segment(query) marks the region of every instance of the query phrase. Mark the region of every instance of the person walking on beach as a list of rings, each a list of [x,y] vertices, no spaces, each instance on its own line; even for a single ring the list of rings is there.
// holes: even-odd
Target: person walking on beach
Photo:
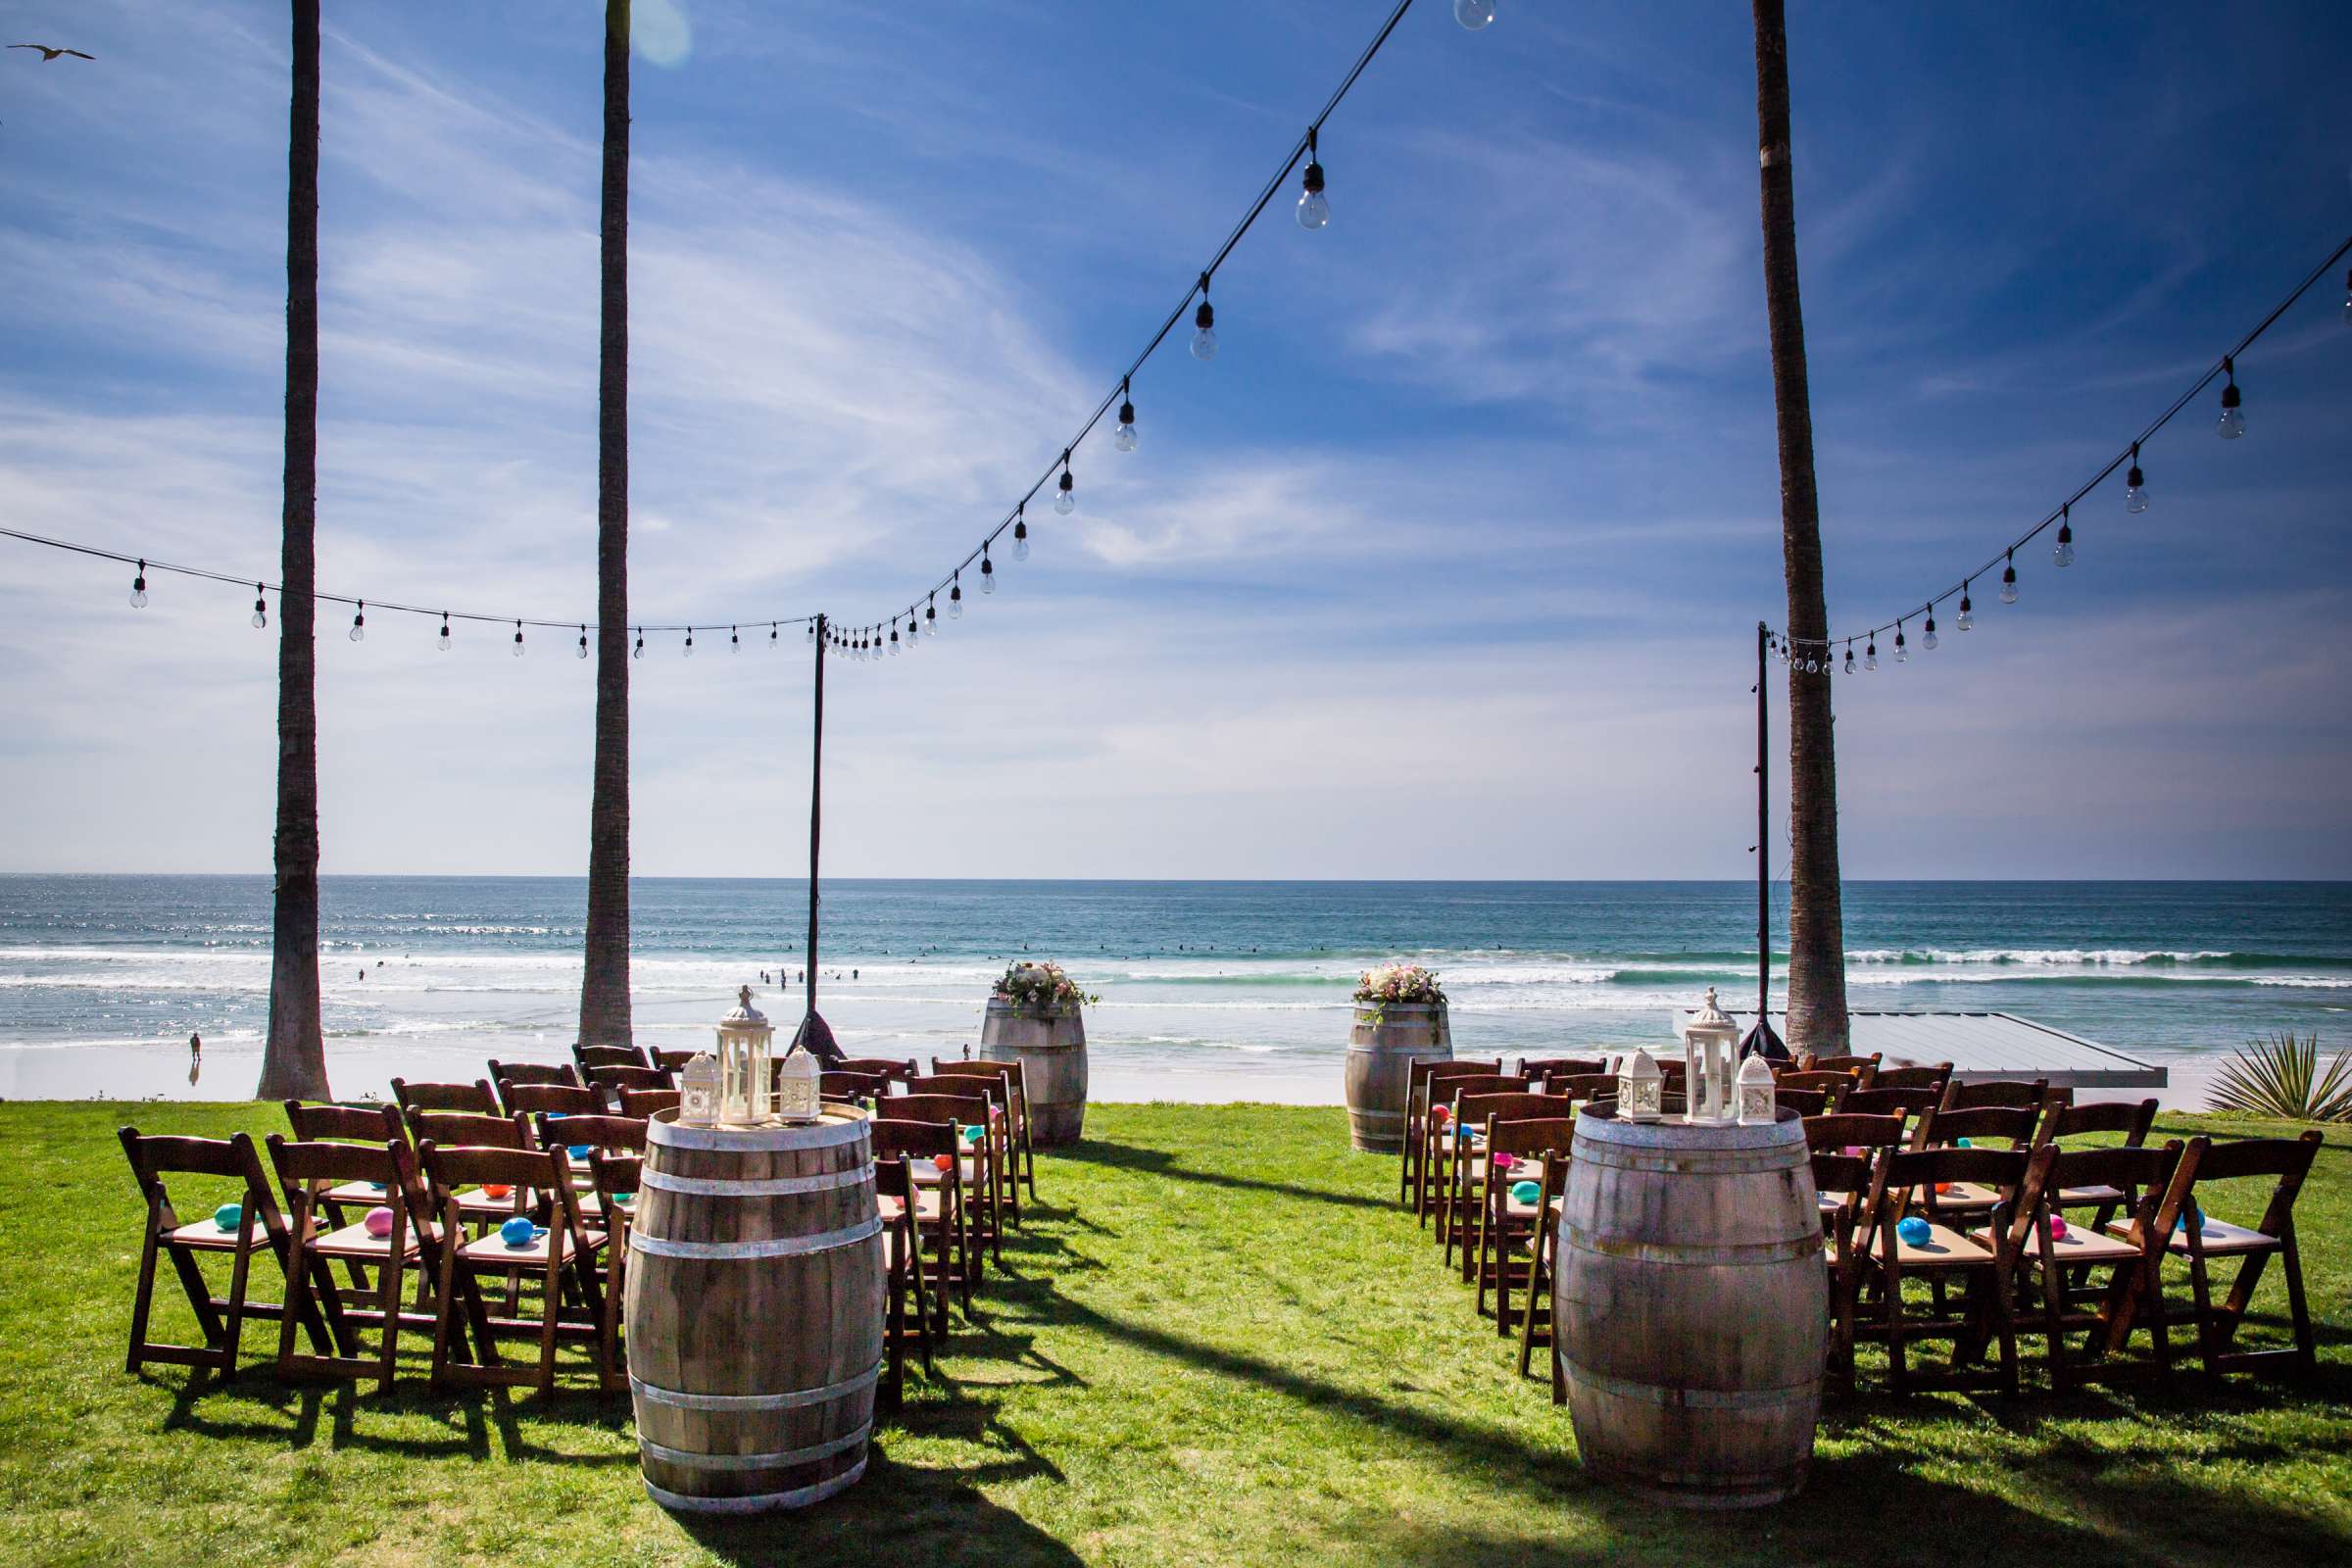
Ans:
[[[200,1034],[192,1032],[189,1040],[189,1044],[192,1061],[201,1057],[201,1041]]]

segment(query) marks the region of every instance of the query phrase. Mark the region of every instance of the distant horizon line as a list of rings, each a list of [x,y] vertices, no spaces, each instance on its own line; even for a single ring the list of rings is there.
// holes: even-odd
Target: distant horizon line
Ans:
[[[1144,885],[1185,887],[1376,886],[1494,886],[1497,887],[1667,886],[1754,887],[1753,879],[1711,877],[1566,877],[1543,878],[1450,877],[1167,877],[848,876],[823,877],[828,885],[975,883],[1014,885]],[[1843,886],[1922,885],[2303,886],[2352,886],[2352,877],[2226,876],[2222,877],[2155,876],[2118,877],[1880,876],[1842,878]],[[431,880],[586,883],[586,873],[517,873],[346,871],[320,874],[320,882]],[[143,880],[239,879],[268,882],[274,873],[264,871],[79,871],[0,869],[0,879],[47,878]],[[807,885],[806,876],[767,876],[632,873],[630,883],[668,882]],[[1776,876],[1769,885],[1784,888],[1789,879]]]

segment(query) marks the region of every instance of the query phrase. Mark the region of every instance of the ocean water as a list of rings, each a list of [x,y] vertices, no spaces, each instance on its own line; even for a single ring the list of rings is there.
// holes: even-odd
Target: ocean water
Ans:
[[[956,1055],[976,1038],[987,989],[1011,957],[1054,957],[1100,999],[1086,1013],[1097,1099],[1339,1101],[1353,978],[1364,966],[1400,956],[1437,968],[1449,994],[1456,1049],[1466,1054],[1558,1054],[1668,1038],[1673,1012],[1719,985],[1729,1005],[1753,1005],[1756,964],[1752,883],[1175,883],[845,880],[826,884],[818,1004],[853,1054]],[[2007,1009],[2173,1068],[2173,1099],[2191,1102],[2217,1054],[2270,1030],[2292,1029],[2343,1045],[2352,998],[2352,883],[1850,883],[1845,906],[1851,1005],[1862,1009]],[[0,876],[0,1097],[242,1097],[253,1088],[267,1017],[270,895],[268,877]],[[330,1071],[338,1094],[382,1093],[390,1077],[480,1077],[486,1057],[560,1059],[576,1019],[583,879],[333,877],[324,882],[321,961]],[[633,885],[635,1012],[641,1045],[700,1046],[742,983],[782,1026],[798,1019],[801,957],[805,882],[645,878]],[[193,1080],[187,1038],[206,1042]]]

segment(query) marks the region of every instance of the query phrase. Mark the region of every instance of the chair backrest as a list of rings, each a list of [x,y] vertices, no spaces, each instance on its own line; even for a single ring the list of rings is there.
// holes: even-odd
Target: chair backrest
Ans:
[[[1948,1061],[1939,1064],[1921,1066],[1881,1067],[1870,1073],[1863,1087],[1874,1090],[1892,1089],[1934,1089],[1937,1094],[1939,1102],[1952,1074],[1952,1064]]]
[[[618,1200],[632,1197],[641,1190],[643,1152],[615,1152],[592,1146],[588,1159],[593,1188],[598,1195],[603,1212],[615,1225],[625,1227],[629,1216],[627,1208]]]
[[[1518,1072],[1532,1082],[1539,1082],[1548,1076],[1573,1076],[1605,1074],[1609,1068],[1605,1058],[1569,1056],[1541,1058],[1522,1056]]]
[[[948,1095],[983,1094],[993,1105],[1001,1109],[1006,1105],[1007,1089],[1004,1079],[995,1075],[954,1075],[941,1074],[915,1077],[906,1082],[904,1088],[907,1095],[943,1094]]]
[[[1550,1096],[1565,1099],[1574,1103],[1615,1098],[1618,1092],[1616,1076],[1603,1072],[1599,1073],[1550,1073],[1541,1080],[1544,1092]]]
[[[1946,1147],[1922,1150],[1886,1149],[1879,1153],[1873,1175],[1871,1213],[1878,1225],[1891,1231],[1915,1198],[1933,1213],[1938,1189],[1962,1182],[1994,1188],[2007,1207],[2007,1223],[1995,1243],[2012,1251],[2021,1242],[2031,1218],[2032,1204],[2021,1192],[2028,1180],[2031,1155],[2027,1151]]]
[[[915,1076],[918,1070],[916,1061],[912,1058],[846,1057],[824,1064],[827,1070],[848,1071],[873,1075],[896,1081],[902,1081]]]
[[[949,1120],[910,1119],[894,1116],[874,1118],[867,1123],[872,1146],[877,1156],[910,1156],[928,1159],[941,1154],[953,1155],[959,1152],[954,1126]],[[894,1110],[899,1102],[892,1102]]]
[[[651,1067],[651,1061],[642,1051],[633,1046],[584,1046],[574,1044],[573,1054],[576,1062],[582,1070],[599,1066],[622,1066]]]
[[[1854,1072],[1841,1070],[1836,1071],[1789,1070],[1775,1073],[1776,1090],[1799,1089],[1825,1093],[1847,1091],[1855,1087],[1858,1081]]]
[[[1778,1107],[1794,1110],[1802,1117],[1809,1118],[1827,1114],[1832,1108],[1830,1093],[1815,1090],[1781,1088],[1776,1086],[1775,1097]]]
[[[988,1060],[951,1061],[933,1057],[933,1079],[952,1078],[994,1079],[1004,1086],[1009,1106],[1016,1115],[1021,1114],[1025,1105],[1024,1083],[1020,1064]],[[911,1083],[914,1075],[909,1074],[906,1081]]]
[[[1468,1076],[1500,1074],[1501,1062],[1498,1057],[1491,1059],[1457,1058],[1417,1058],[1408,1063],[1408,1088],[1441,1079]]]
[[[537,1115],[552,1111],[564,1115],[601,1115],[607,1110],[607,1102],[601,1090],[571,1085],[522,1084],[508,1081],[501,1083],[500,1088],[509,1114]]]
[[[2159,1147],[2133,1146],[2070,1149],[2046,1141],[2031,1151],[2032,1166],[2020,1200],[2021,1205],[2054,1207],[2050,1200],[2067,1188],[2105,1186],[2137,1196],[2129,1208],[2129,1217],[2138,1222],[2153,1214],[2159,1200],[2172,1182],[2185,1146],[2179,1140],[2169,1140]]]
[[[1439,1079],[1433,1078],[1431,1084],[1432,1106],[1446,1106],[1450,1113],[1452,1104],[1464,1096],[1475,1097],[1505,1092],[1516,1093],[1527,1092],[1527,1081],[1514,1075],[1477,1074]]]
[[[536,1120],[537,1146],[546,1149],[580,1148],[643,1153],[647,1140],[647,1123],[641,1118],[599,1113],[589,1114],[541,1115]]]
[[[577,1202],[561,1150],[443,1146],[428,1138],[420,1141],[416,1152],[425,1175],[430,1203],[442,1213],[454,1232],[462,1221],[452,1194],[462,1186],[512,1186],[518,1200],[527,1189],[551,1203],[550,1227],[562,1227],[576,1249],[584,1251],[586,1239]]]
[[[1864,1115],[1839,1112],[1802,1118],[1808,1148],[1815,1152],[1833,1152],[1848,1148],[1871,1150],[1893,1147],[1902,1143],[1906,1118],[1899,1115]]]
[[[821,1098],[839,1101],[859,1100],[877,1102],[888,1096],[891,1080],[881,1075],[850,1071],[826,1070],[819,1074],[819,1090]]]
[[[2030,1080],[1992,1080],[1971,1083],[1954,1080],[1948,1083],[1939,1111],[1961,1110],[1987,1107],[2029,1108],[2038,1111],[2043,1103],[2048,1086],[2046,1077]]]
[[[420,1082],[413,1083],[395,1076],[389,1081],[396,1100],[404,1114],[419,1111],[450,1111],[493,1115],[500,1114],[500,1106],[489,1080],[478,1080],[470,1084]]]
[[[381,1184],[385,1194],[383,1205],[394,1212],[392,1245],[399,1248],[411,1228],[431,1213],[416,1164],[404,1138],[396,1136],[378,1142],[292,1141],[273,1133],[266,1140],[270,1158],[298,1228],[311,1219],[319,1191],[327,1185],[362,1181]]]
[[[1824,1054],[1805,1053],[1798,1058],[1800,1071],[1853,1071],[1865,1068],[1876,1069],[1881,1059],[1881,1054]]]
[[[2040,1117],[2037,1107],[1985,1105],[1962,1109],[1938,1108],[1934,1117],[1920,1122],[1914,1147],[1956,1146],[1962,1138],[1989,1147],[2030,1148]]]
[[[266,1235],[272,1246],[282,1246],[287,1230],[250,1136],[240,1131],[225,1141],[172,1135],[142,1136],[133,1125],[119,1128],[119,1136],[144,1198],[149,1201],[152,1223],[167,1229],[178,1224],[164,1177],[180,1174],[230,1179],[243,1182],[241,1232]]]
[[[580,1087],[583,1081],[571,1063],[507,1062],[493,1059],[488,1062],[491,1082],[495,1085],[510,1083],[520,1085],[548,1085]]]
[[[681,1091],[673,1089],[633,1089],[623,1088],[618,1091],[621,1114],[635,1118],[649,1118],[660,1111],[676,1109],[681,1102]]]
[[[692,1048],[672,1049],[657,1048],[651,1052],[651,1065],[658,1070],[673,1074],[684,1068],[700,1052]]]
[[[1507,1090],[1498,1092],[1458,1096],[1454,1101],[1453,1113],[1461,1125],[1483,1131],[1494,1120],[1506,1121],[1535,1118],[1560,1118],[1567,1107],[1562,1099],[1520,1090]]]
[[[882,1102],[891,1119],[936,1122],[954,1122],[965,1125],[987,1125],[990,1102],[984,1093],[976,1091],[968,1095],[938,1093],[895,1097]]]
[[[1871,1115],[1906,1114],[1913,1117],[1931,1117],[1940,1102],[1940,1089],[1863,1089],[1847,1090],[1838,1102],[1840,1112]]]
[[[411,1140],[420,1146],[429,1139],[447,1149],[475,1148],[529,1150],[537,1148],[522,1117],[445,1111],[418,1110],[410,1112],[408,1118]]]
[[[2036,1140],[2045,1143],[2079,1135],[2123,1134],[2125,1147],[2138,1147],[2144,1144],[2157,1112],[2157,1101],[2152,1098],[2135,1102],[2113,1102],[2079,1104],[2052,1103],[2046,1108]]]
[[[1564,1156],[1569,1153],[1573,1142],[1574,1120],[1573,1116],[1548,1116],[1490,1121],[1488,1151],[1491,1162],[1495,1155],[1507,1155],[1515,1159],[1554,1152]]]
[[[352,1105],[333,1103],[307,1103],[297,1100],[287,1100],[283,1106],[296,1141],[312,1142],[327,1140],[380,1144],[388,1140],[406,1140],[406,1135],[398,1108],[386,1103]]]
[[[612,1065],[589,1066],[587,1073],[591,1086],[600,1089],[663,1089],[676,1087],[669,1074],[649,1066]]]

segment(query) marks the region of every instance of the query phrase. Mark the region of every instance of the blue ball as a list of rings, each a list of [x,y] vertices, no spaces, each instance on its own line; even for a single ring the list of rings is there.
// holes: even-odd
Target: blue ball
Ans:
[[[1897,1227],[1897,1236],[1904,1244],[1916,1247],[1925,1245],[1930,1239],[1932,1234],[1930,1223],[1924,1218],[1915,1215],[1902,1218]]]
[[[567,1152],[570,1158],[575,1161],[585,1161],[588,1157],[591,1151],[589,1145],[573,1145],[567,1147]]]
[[[224,1233],[239,1230],[243,1218],[241,1204],[235,1203],[225,1203],[217,1208],[214,1218],[217,1228]]]
[[[518,1250],[530,1246],[535,1237],[536,1228],[528,1217],[518,1215],[510,1218],[503,1223],[500,1229],[501,1240],[509,1247]]]
[[[1538,1182],[1530,1180],[1513,1183],[1510,1192],[1511,1199],[1518,1203],[1532,1205],[1540,1200],[1542,1190]]]

